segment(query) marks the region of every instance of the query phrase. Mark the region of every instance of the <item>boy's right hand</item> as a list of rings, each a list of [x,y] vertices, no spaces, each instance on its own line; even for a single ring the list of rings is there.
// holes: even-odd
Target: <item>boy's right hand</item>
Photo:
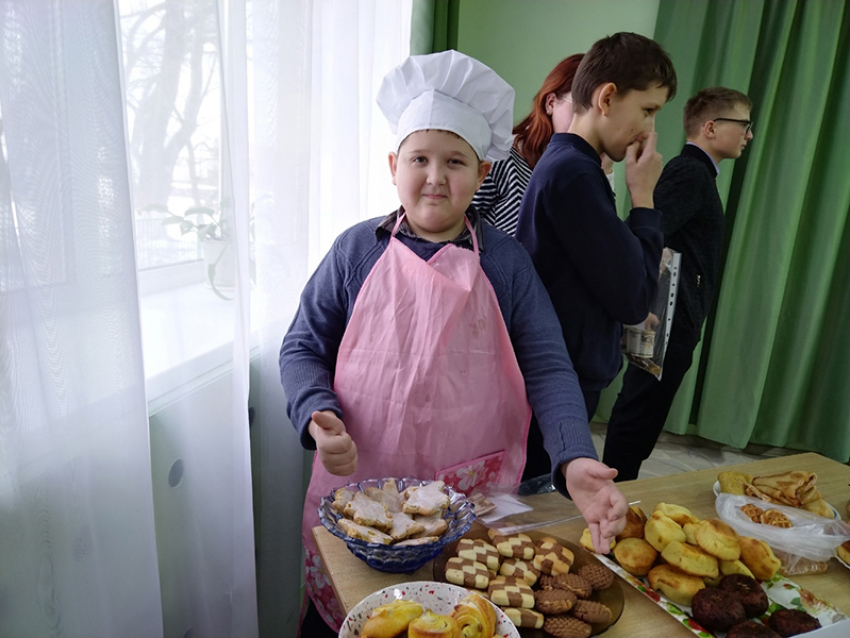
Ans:
[[[356,471],[358,463],[357,447],[348,433],[344,424],[332,410],[314,411],[311,416],[312,419],[308,427],[310,433],[316,442],[318,456],[324,467],[330,474],[341,476],[347,476],[352,474]]]
[[[663,169],[663,157],[656,151],[657,133],[653,131],[647,133],[646,137],[635,141],[627,147],[625,160],[626,168],[625,175],[626,183],[630,193],[633,207],[639,207],[654,208],[653,191]]]

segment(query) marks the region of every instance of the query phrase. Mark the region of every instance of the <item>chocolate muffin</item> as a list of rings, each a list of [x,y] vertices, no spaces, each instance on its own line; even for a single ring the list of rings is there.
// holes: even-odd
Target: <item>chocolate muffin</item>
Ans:
[[[750,620],[746,620],[735,625],[727,632],[727,638],[780,638],[779,634],[775,632],[767,626],[759,622]]]
[[[771,614],[769,621],[770,627],[784,638],[812,631],[821,627],[820,622],[815,618],[809,614],[801,610],[793,609],[779,609]]]
[[[733,592],[716,588],[706,588],[699,591],[693,596],[692,607],[693,618],[703,627],[711,633],[724,632],[728,630],[734,625],[746,619],[744,607]]]
[[[730,574],[722,577],[719,583],[719,588],[725,590],[733,592],[743,605],[747,619],[759,616],[766,612],[769,606],[769,601],[766,593],[755,579],[742,574]]]

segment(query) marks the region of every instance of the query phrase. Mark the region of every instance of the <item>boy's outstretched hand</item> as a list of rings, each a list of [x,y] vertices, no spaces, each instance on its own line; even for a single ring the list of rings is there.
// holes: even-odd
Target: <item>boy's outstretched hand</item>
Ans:
[[[608,554],[610,547],[610,541],[624,529],[625,517],[629,507],[625,497],[614,484],[613,479],[618,471],[590,458],[576,458],[562,467],[568,492],[587,523],[591,534],[593,545],[597,552]]]
[[[630,193],[633,207],[654,208],[653,192],[663,169],[663,157],[656,149],[657,133],[653,131],[648,133],[644,137],[633,142],[626,148],[625,169],[626,183]]]
[[[352,474],[356,471],[358,462],[357,447],[351,437],[347,432],[344,424],[333,411],[314,411],[311,416],[312,420],[309,425],[309,431],[316,442],[318,456],[324,467],[331,474],[341,476],[347,476]]]

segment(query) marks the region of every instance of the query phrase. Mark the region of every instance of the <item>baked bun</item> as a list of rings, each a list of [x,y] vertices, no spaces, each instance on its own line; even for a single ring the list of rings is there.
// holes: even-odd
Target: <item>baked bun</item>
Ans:
[[[700,577],[717,578],[719,571],[717,559],[699,548],[679,541],[673,541],[664,548],[661,554],[663,559],[669,564],[688,574]]]
[[[637,538],[626,538],[616,544],[613,550],[614,557],[623,568],[630,573],[637,576],[646,576],[654,564],[658,553],[646,540]]]
[[[461,636],[460,627],[455,619],[448,616],[436,614],[430,610],[426,610],[424,614],[412,621],[408,626],[408,638],[458,638]]]
[[[706,552],[719,559],[732,561],[740,558],[741,549],[737,533],[731,526],[718,519],[707,519],[693,533],[698,546]]]
[[[686,508],[679,505],[663,503],[659,503],[654,507],[654,512],[659,512],[669,517],[681,526],[689,522],[699,522],[699,519],[695,516]]]
[[[752,482],[752,476],[744,473],[732,471],[723,471],[718,474],[718,480],[720,484],[720,488],[721,492],[738,495],[744,495],[746,485]]]
[[[729,561],[719,560],[719,567],[721,575],[726,575],[739,574],[753,578],[754,577],[750,569],[740,560]]]
[[[741,556],[740,560],[749,568],[755,578],[762,581],[771,579],[779,570],[781,566],[781,561],[777,558],[768,544],[761,540],[743,536],[739,536],[739,540],[741,551]]]
[[[422,615],[423,611],[422,605],[412,600],[396,600],[390,603],[376,607],[363,626],[360,634],[361,638],[394,638],[402,634],[413,620]]]
[[[840,545],[837,549],[837,556],[846,563],[850,565],[850,541],[846,541]]]
[[[687,539],[681,526],[668,516],[658,511],[654,511],[645,524],[645,529],[644,538],[656,551],[660,552],[672,541],[677,540],[684,543]]]
[[[642,511],[640,507],[634,505],[629,508],[626,514],[626,523],[622,532],[616,536],[616,541],[618,542],[626,538],[644,538],[644,527],[647,520],[646,514]]]
[[[647,576],[651,588],[662,594],[674,603],[690,606],[694,596],[697,592],[705,588],[705,584],[701,578],[683,573],[671,565],[659,565],[650,570]]]
[[[716,588],[707,588],[695,593],[692,602],[692,616],[704,628],[713,634],[726,631],[739,622],[746,620],[746,616],[744,608],[734,592]]]
[[[701,521],[696,523],[685,523],[683,526],[683,530],[685,534],[686,538],[686,542],[692,545],[697,545],[695,537],[695,533],[697,528],[703,523]]]
[[[497,617],[495,609],[492,604],[475,592],[471,592],[456,605],[451,615],[459,625],[461,632],[459,636],[466,638],[492,638],[497,624]]]
[[[584,528],[579,543],[584,549],[593,553],[601,553],[597,552],[593,545],[591,534],[589,528]],[[611,538],[609,545],[609,551],[613,549],[617,542],[615,538]]]

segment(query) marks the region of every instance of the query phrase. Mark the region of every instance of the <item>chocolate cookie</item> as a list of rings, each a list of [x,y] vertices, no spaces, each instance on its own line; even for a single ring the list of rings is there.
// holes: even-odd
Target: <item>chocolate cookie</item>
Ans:
[[[547,575],[541,575],[540,580],[540,585],[542,589],[561,589],[571,591],[579,598],[587,598],[591,595],[593,588],[591,584],[585,579],[577,574],[568,573],[555,576]]]
[[[612,571],[603,565],[583,565],[578,569],[577,574],[589,582],[594,590],[601,590],[609,588],[614,580],[615,576]]]
[[[705,588],[700,590],[694,595],[691,606],[693,617],[700,625],[711,633],[724,632],[728,630],[734,625],[746,619],[744,608],[734,592],[716,588]]]
[[[578,600],[574,606],[571,612],[576,618],[588,623],[607,623],[611,621],[612,617],[612,613],[610,609],[600,602],[585,600]]]
[[[544,614],[551,615],[562,614],[572,609],[577,602],[577,597],[573,592],[559,589],[549,589],[547,590],[539,590],[534,592],[535,603],[534,608]]]
[[[727,638],[781,638],[778,634],[765,625],[759,622],[750,620],[746,620],[735,625],[727,632]]]
[[[770,627],[784,638],[812,631],[821,627],[820,622],[815,618],[802,610],[792,609],[779,609],[771,614],[769,618]]]
[[[591,625],[569,615],[554,615],[546,618],[543,627],[544,631],[557,638],[589,638],[592,631]]]
[[[753,618],[761,615],[769,608],[769,601],[766,593],[755,579],[741,574],[730,574],[721,578],[718,587],[722,589],[733,592],[742,604],[747,618]]]

